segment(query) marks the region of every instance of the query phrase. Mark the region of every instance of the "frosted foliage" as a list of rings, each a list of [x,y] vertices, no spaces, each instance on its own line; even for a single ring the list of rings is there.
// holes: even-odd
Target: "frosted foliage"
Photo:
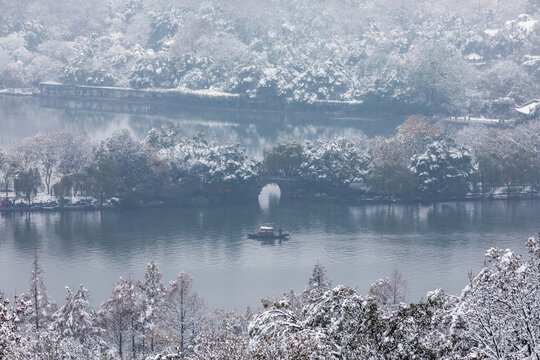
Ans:
[[[94,312],[90,305],[88,297],[88,291],[82,284],[74,295],[70,288],[66,287],[66,297],[65,304],[55,313],[54,326],[65,336],[76,337],[82,339],[86,337],[91,337],[97,335],[99,331],[97,327],[94,326]]]
[[[527,243],[530,258],[527,260],[508,249],[504,250],[492,248],[486,252],[487,265],[471,282],[462,292],[460,299],[452,315],[452,324],[453,332],[458,339],[457,347],[462,353],[475,354],[480,357],[491,359],[512,359],[523,358],[532,359],[540,356],[540,349],[539,345],[540,337],[540,311],[537,300],[540,290],[539,268],[540,264],[540,247],[537,239],[531,237]]]
[[[57,306],[48,296],[43,277],[44,270],[39,260],[39,253],[36,253],[33,260],[30,284],[30,289],[21,295],[21,298],[25,301],[31,303],[32,309],[24,318],[26,323],[37,331],[48,328],[53,319],[53,315],[57,309]]]
[[[180,272],[177,276],[175,280],[170,283],[167,295],[167,307],[164,316],[164,331],[167,338],[181,354],[185,354],[189,346],[193,345],[195,338],[203,327],[205,318],[205,308],[202,300],[197,293],[192,290],[193,281],[190,275],[184,272]]]
[[[457,144],[453,140],[447,139],[442,139],[429,144],[425,152],[412,157],[409,169],[416,175],[420,192],[425,196],[436,198],[441,196],[452,197],[457,197],[462,196],[469,191],[468,178],[475,170],[473,166],[472,159],[468,148]]]
[[[10,306],[10,301],[0,292],[0,358],[22,359],[30,357],[29,346],[29,340],[28,338],[21,329],[21,319],[26,313],[30,311],[31,304],[28,302],[20,301]]]
[[[162,282],[162,275],[153,259],[147,266],[144,278],[144,282],[140,286],[143,293],[141,299],[139,321],[142,326],[143,337],[149,340],[148,347],[151,353],[158,347],[160,336],[160,325],[162,321],[166,307],[166,303],[167,290],[165,286]]]
[[[304,297],[318,296],[330,288],[332,283],[328,278],[324,266],[320,264],[315,264],[312,270],[312,273],[308,281],[308,285],[304,291]]]
[[[35,311],[31,299],[17,298],[11,302],[0,292],[0,354],[3,359],[119,359],[132,358],[153,360],[206,359],[274,360],[281,359],[535,359],[540,356],[540,309],[537,301],[540,289],[540,248],[538,237],[527,240],[528,255],[522,256],[509,249],[488,249],[485,265],[475,277],[470,274],[470,281],[459,295],[448,295],[441,289],[428,292],[425,302],[407,303],[402,298],[404,281],[397,271],[390,277],[378,281],[372,286],[369,297],[363,297],[350,287],[341,285],[331,288],[321,265],[316,265],[309,282],[314,291],[302,298],[291,292],[276,300],[263,302],[264,307],[254,315],[249,308],[245,313],[216,311],[213,315],[206,313],[200,298],[193,290],[193,279],[182,271],[167,289],[161,282],[161,275],[154,261],[148,263],[144,280],[120,279],[114,287],[112,295],[95,313],[88,302],[88,290],[81,285],[75,293],[67,288],[65,304],[53,312],[49,324],[41,318],[39,329],[26,319]],[[38,265],[33,273],[42,276]]]
[[[390,278],[386,277],[378,280],[370,286],[369,293],[370,296],[374,297],[375,301],[381,306],[392,305],[398,305],[401,303],[405,302],[405,294],[407,286],[406,281],[402,277],[401,273],[396,270],[395,269]]]
[[[232,144],[222,145],[208,140],[201,134],[191,139],[186,139],[171,149],[164,149],[159,152],[160,157],[171,163],[174,169],[173,171],[177,180],[182,183],[188,183],[194,180],[203,184],[228,183],[239,183],[254,180],[257,174],[258,164],[257,162],[245,155],[245,149],[238,144]]]
[[[137,338],[138,332],[136,331],[137,323],[138,303],[137,299],[136,284],[131,278],[125,279],[121,279],[115,284],[112,295],[101,307],[99,311],[100,322],[105,331],[107,340],[113,345],[120,357],[130,353],[136,354],[135,344],[139,342]]]
[[[50,80],[86,85],[174,88],[236,94],[259,98],[272,104],[285,102],[320,105],[338,101],[365,105],[367,110],[395,107],[413,112],[462,114],[468,112],[507,116],[514,102],[520,102],[538,91],[538,69],[527,60],[537,55],[538,7],[533,0],[494,3],[487,0],[471,3],[465,1],[449,2],[408,1],[404,3],[385,0],[367,1],[253,1],[248,4],[235,1],[117,1],[93,0],[88,3],[73,1],[62,6],[32,0],[22,3],[5,3],[0,18],[0,88],[37,87],[40,81]],[[501,63],[512,64],[508,83],[515,76],[519,77],[518,86],[508,86],[492,75],[491,68]]]
[[[366,144],[362,141],[357,142],[345,137],[337,137],[328,140],[306,141],[304,147],[303,161],[300,165],[299,170],[299,174],[301,178],[307,181],[316,183],[340,185],[348,185],[354,182],[361,182],[369,172],[369,168],[371,160]]]

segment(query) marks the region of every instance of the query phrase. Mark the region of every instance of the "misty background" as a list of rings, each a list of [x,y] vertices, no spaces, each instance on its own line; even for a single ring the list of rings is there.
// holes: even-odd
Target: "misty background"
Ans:
[[[42,81],[141,88],[173,88],[220,91],[267,99],[280,98],[301,103],[312,103],[337,100],[364,104],[368,110],[434,114],[478,114],[500,118],[511,117],[514,104],[526,102],[538,94],[540,74],[540,31],[537,25],[539,4],[537,0],[498,1],[488,0],[434,2],[430,1],[352,0],[333,1],[299,0],[208,1],[116,0],[18,1],[0,0],[0,88],[34,88]]]

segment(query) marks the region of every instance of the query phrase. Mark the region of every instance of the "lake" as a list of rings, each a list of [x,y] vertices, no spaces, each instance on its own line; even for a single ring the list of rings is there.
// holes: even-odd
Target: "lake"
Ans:
[[[191,136],[202,130],[210,138],[222,142],[241,143],[250,154],[258,159],[262,158],[264,148],[271,146],[280,139],[294,138],[301,139],[315,139],[344,134],[348,135],[362,133],[372,137],[377,135],[388,136],[393,134],[397,125],[403,122],[404,116],[388,116],[380,118],[366,117],[335,117],[324,115],[301,113],[234,111],[227,111],[216,109],[188,109],[174,108],[155,114],[127,114],[83,111],[42,107],[38,98],[31,97],[0,96],[0,149],[19,142],[25,137],[32,136],[43,130],[53,130],[84,134],[97,142],[104,139],[121,129],[128,129],[135,136],[142,140],[153,127],[158,128],[165,124],[180,128],[183,136]]]
[[[291,289],[303,291],[313,266],[317,261],[325,266],[334,284],[348,284],[366,294],[371,283],[397,269],[408,282],[408,300],[415,301],[424,298],[427,291],[441,287],[452,293],[459,292],[468,282],[467,272],[481,269],[486,249],[492,247],[511,248],[525,254],[524,242],[540,229],[540,200],[498,201],[470,201],[429,204],[356,205],[280,200],[278,186],[266,186],[256,202],[241,204],[224,204],[209,208],[141,209],[92,212],[77,211],[60,213],[0,214],[0,287],[8,296],[28,289],[33,253],[39,250],[45,270],[45,281],[51,296],[60,302],[64,299],[64,285],[74,287],[82,283],[90,290],[93,304],[97,306],[110,295],[114,283],[121,275],[142,279],[148,261],[155,259],[168,283],[181,269],[193,275],[196,290],[211,308],[241,309],[260,306],[260,298],[280,296]],[[194,112],[165,115],[141,115],[77,112],[39,107],[38,99],[0,97],[0,146],[5,146],[44,129],[82,132],[99,141],[119,128],[128,128],[141,138],[153,126],[169,122],[180,126],[188,135],[201,129],[220,141],[238,141],[247,147],[249,153],[260,158],[263,148],[288,135],[311,139],[338,134],[366,133],[370,136],[391,134],[402,119],[382,119],[374,120],[318,118],[312,121],[306,115],[239,113]],[[292,234],[290,240],[267,242],[246,238],[246,234],[255,230],[263,223],[274,223]]]

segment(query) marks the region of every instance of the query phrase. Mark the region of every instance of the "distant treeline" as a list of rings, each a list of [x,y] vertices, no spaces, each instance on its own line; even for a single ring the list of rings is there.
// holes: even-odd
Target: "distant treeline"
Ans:
[[[120,278],[113,287],[111,297],[95,310],[90,304],[88,291],[82,284],[75,291],[66,286],[65,304],[59,306],[48,297],[44,281],[43,270],[37,254],[33,263],[28,290],[11,299],[0,292],[0,358],[5,359],[79,359],[214,360],[367,359],[535,359],[540,356],[540,315],[538,270],[540,266],[540,246],[536,237],[527,241],[529,256],[524,258],[509,250],[489,249],[486,253],[485,265],[476,276],[469,274],[470,280],[459,296],[447,294],[441,289],[428,292],[426,300],[415,303],[405,302],[406,282],[396,269],[390,277],[379,279],[371,285],[368,296],[361,296],[352,287],[340,285],[333,287],[322,265],[315,265],[305,290],[299,293],[292,290],[281,297],[262,299],[262,308],[254,312],[248,308],[246,312],[216,310],[211,314],[192,287],[193,281],[189,274],[182,272],[166,287],[156,263],[152,261],[147,265],[144,279]]]
[[[490,117],[507,118],[515,116],[513,106],[538,96],[540,74],[538,4],[536,0],[493,1],[489,0],[468,1],[384,0],[311,1],[253,0],[249,2],[209,0],[72,0],[62,6],[37,0],[22,2],[2,1],[0,20],[0,88],[37,87],[41,81],[56,81],[68,84],[187,90],[207,90],[238,94],[258,102],[277,105],[281,103],[316,104],[334,101],[362,103],[365,110],[431,114],[470,115],[482,114]]]
[[[93,143],[83,136],[66,133],[46,131],[24,140],[0,155],[0,173],[3,177],[5,196],[13,198],[12,188],[18,200],[30,204],[36,195],[51,195],[46,198],[60,206],[67,205],[72,198],[89,197],[95,207],[119,203],[128,206],[167,204],[205,205],[222,201],[239,201],[256,198],[261,186],[275,178],[288,181],[290,197],[351,201],[372,200],[435,200],[462,199],[471,194],[482,197],[499,196],[512,197],[518,187],[522,195],[533,196],[538,192],[540,177],[540,122],[529,122],[510,128],[490,128],[483,126],[466,126],[459,130],[439,127],[423,116],[412,116],[397,128],[397,134],[388,138],[347,137],[343,136],[313,141],[284,140],[265,150],[262,164],[247,155],[239,144],[221,144],[208,140],[201,132],[190,138],[178,138],[178,131],[170,127],[151,130],[143,141],[136,141],[127,130],[120,131],[98,144]]]

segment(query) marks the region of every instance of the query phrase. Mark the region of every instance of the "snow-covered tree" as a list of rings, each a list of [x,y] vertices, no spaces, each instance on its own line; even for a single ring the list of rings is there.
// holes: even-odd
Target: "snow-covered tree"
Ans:
[[[0,291],[0,358],[5,359],[20,359],[31,358],[32,355],[30,349],[28,337],[22,329],[22,320],[30,310],[31,304],[23,300],[16,300],[10,307],[10,301]]]
[[[529,254],[529,260],[524,259],[508,249],[504,250],[492,248],[486,252],[487,264],[463,291],[452,315],[453,319],[452,326],[457,343],[458,356],[475,356],[488,359],[535,358],[540,357],[539,343],[540,339],[540,313],[537,300],[540,287],[538,272],[540,261],[540,247],[537,239],[531,237],[527,243]]]
[[[39,165],[43,173],[43,177],[48,195],[50,194],[51,186],[51,179],[58,166],[59,160],[59,141],[63,134],[49,131],[44,131],[30,138],[26,139],[18,146],[18,151],[22,152],[30,158],[34,163]]]
[[[331,281],[327,276],[325,267],[323,265],[316,263],[313,268],[311,275],[308,281],[308,284],[303,294],[304,298],[308,299],[314,297],[320,296],[324,292],[329,289],[332,285]]]
[[[130,278],[126,279],[121,278],[114,287],[112,296],[102,305],[99,311],[100,321],[101,325],[105,332],[106,337],[110,339],[114,344],[118,353],[120,358],[129,353],[130,349],[133,357],[137,357],[138,349],[139,334],[138,327],[138,321],[139,307],[137,290],[135,281]]]
[[[164,329],[166,338],[181,355],[184,357],[188,349],[194,342],[195,338],[202,328],[206,314],[204,303],[197,293],[192,290],[193,282],[192,277],[184,272],[180,272],[177,276],[175,280],[171,281],[168,289],[166,302],[167,306],[163,318]]]
[[[197,335],[190,359],[199,360],[209,359],[224,360],[231,358],[242,360],[253,359],[248,349],[248,340],[247,331],[249,323],[252,319],[252,315],[248,308],[245,314],[237,311],[216,311],[215,317],[211,319],[208,325]]]
[[[302,180],[314,184],[324,184],[341,186],[364,180],[370,169],[371,158],[368,151],[365,140],[362,138],[355,141],[346,137],[340,136],[328,140],[306,141],[304,147],[303,161],[300,166],[299,170],[299,174]]]
[[[149,352],[154,354],[156,342],[158,338],[159,327],[166,307],[166,298],[167,294],[166,289],[162,281],[162,275],[157,266],[154,259],[147,265],[144,282],[140,284],[143,294],[141,304],[141,318],[143,335],[142,346],[145,352],[148,345]],[[150,343],[146,345],[146,340]]]
[[[47,328],[53,320],[53,315],[57,309],[57,305],[49,298],[43,278],[44,270],[39,259],[39,254],[37,251],[34,256],[30,281],[30,287],[28,291],[21,295],[21,299],[25,301],[30,302],[32,307],[30,312],[25,317],[25,321],[28,325],[33,327],[37,332]]]
[[[172,166],[173,177],[182,184],[187,185],[210,185],[243,184],[255,180],[257,175],[258,163],[254,160],[245,154],[245,149],[237,144],[229,144],[223,145],[207,140],[203,133],[199,133],[192,139],[185,139],[171,149],[162,149],[159,153],[162,158],[167,160]]]
[[[370,286],[369,295],[373,297],[377,303],[381,306],[391,305],[394,306],[404,302],[405,300],[405,294],[407,285],[400,272],[396,270],[394,270],[390,278],[386,277],[378,280]]]
[[[176,145],[179,133],[179,130],[173,127],[169,126],[163,126],[159,129],[153,128],[148,132],[147,136],[144,141],[147,145],[157,150],[162,149],[166,149],[171,148]]]
[[[95,324],[95,314],[89,303],[89,291],[81,284],[79,288],[75,293],[68,287],[66,287],[66,297],[64,305],[60,307],[54,315],[54,327],[60,331],[65,336],[77,338],[83,342],[99,334],[99,328]]]
[[[2,174],[3,184],[3,188],[5,192],[5,197],[8,198],[9,194],[9,190],[10,180],[14,179],[19,169],[19,165],[16,159],[11,152],[4,152],[0,149],[0,173]]]
[[[422,195],[431,199],[461,197],[465,195],[469,190],[469,185],[468,181],[470,176],[475,171],[468,148],[457,144],[452,139],[441,139],[429,144],[425,152],[421,154],[412,156],[410,170],[415,174],[419,190]]]
[[[111,351],[108,346],[102,338],[102,329],[98,327],[96,315],[89,302],[89,291],[81,284],[79,288],[74,294],[69,287],[66,287],[66,297],[64,305],[60,307],[54,315],[54,320],[51,326],[50,332],[56,332],[58,338],[56,348],[59,357],[76,357],[82,359],[91,359],[110,356]]]

